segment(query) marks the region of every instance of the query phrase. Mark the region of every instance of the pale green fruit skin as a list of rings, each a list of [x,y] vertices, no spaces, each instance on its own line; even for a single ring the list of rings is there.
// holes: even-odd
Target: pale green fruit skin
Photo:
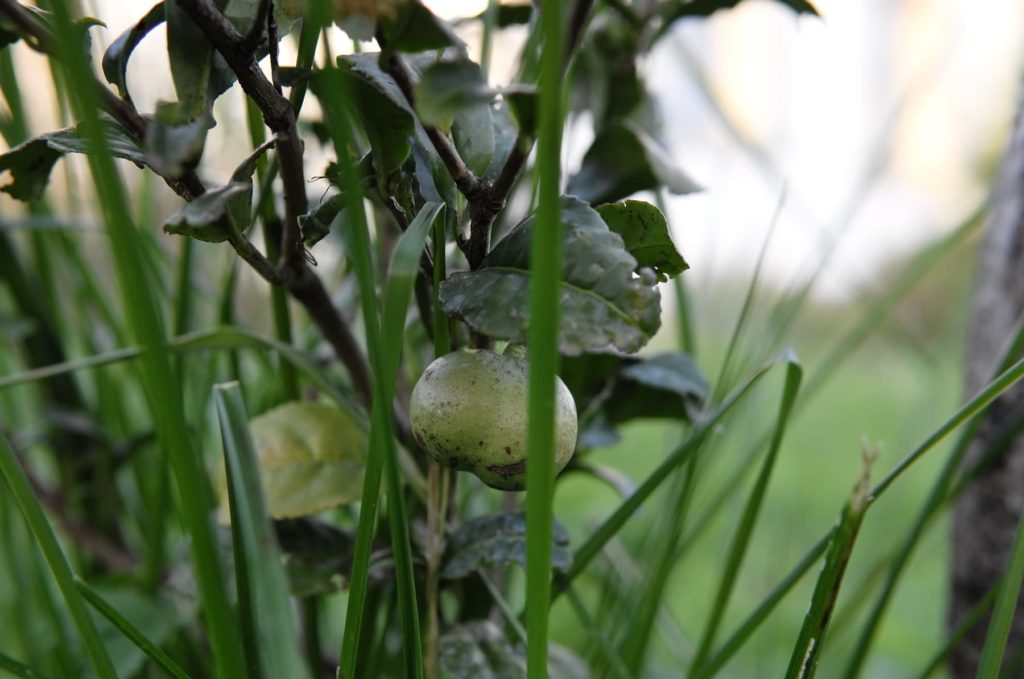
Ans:
[[[429,365],[414,387],[410,407],[411,425],[417,442],[442,465],[475,473],[486,485],[503,490],[524,490],[526,481],[526,459],[528,384],[528,363],[522,359],[485,350],[460,350],[439,358]],[[577,433],[577,414],[573,397],[562,381],[556,377],[555,473],[559,472],[568,462],[575,448]]]

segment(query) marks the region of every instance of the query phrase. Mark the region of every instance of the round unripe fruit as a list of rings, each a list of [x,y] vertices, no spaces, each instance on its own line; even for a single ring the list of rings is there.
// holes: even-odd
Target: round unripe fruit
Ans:
[[[411,397],[410,416],[413,432],[419,445],[440,463],[455,469],[473,472],[487,485],[502,490],[524,490],[526,482],[526,465],[528,365],[524,359],[485,350],[460,350],[439,358],[429,365],[415,386]],[[556,377],[555,407],[556,411],[554,460],[556,474],[567,464],[575,448],[577,432],[577,414],[573,397],[563,382]]]

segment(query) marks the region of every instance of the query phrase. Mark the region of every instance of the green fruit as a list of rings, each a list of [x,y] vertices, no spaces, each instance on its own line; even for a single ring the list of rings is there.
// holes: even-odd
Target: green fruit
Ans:
[[[487,485],[502,490],[524,490],[526,481],[526,459],[528,384],[528,363],[520,358],[484,350],[461,350],[439,358],[429,365],[415,386],[411,398],[410,415],[413,432],[418,443],[441,464],[474,473]],[[567,463],[575,448],[577,432],[577,414],[573,397],[562,381],[556,377],[555,472],[560,471]]]

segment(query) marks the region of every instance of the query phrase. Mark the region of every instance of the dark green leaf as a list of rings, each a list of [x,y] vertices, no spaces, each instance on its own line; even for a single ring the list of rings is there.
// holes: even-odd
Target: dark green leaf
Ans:
[[[464,523],[449,537],[442,577],[449,579],[463,578],[479,569],[518,563],[525,568],[526,560],[526,525],[525,512],[489,515],[472,519]],[[564,528],[555,520],[553,527],[552,569],[563,572],[571,566],[571,554],[568,548],[569,538]]]
[[[309,83],[315,95],[321,97],[325,87],[341,87],[350,97],[368,140],[378,174],[388,176],[402,166],[410,152],[410,140],[414,132],[414,118],[397,85],[376,65],[376,55],[362,54],[338,59],[338,70],[316,72]],[[345,82],[337,83],[337,78],[343,78]]]
[[[131,97],[127,87],[126,74],[128,62],[134,49],[151,30],[165,21],[166,15],[164,8],[164,2],[160,2],[155,5],[130,29],[122,33],[106,50],[102,59],[102,70],[108,82],[116,86],[122,98],[131,103]]]
[[[495,97],[496,92],[488,86],[479,65],[467,59],[455,61],[440,61],[432,63],[423,70],[414,90],[414,98],[418,115],[424,124],[447,128],[450,124],[453,115],[461,109],[478,104],[487,104]]]
[[[482,175],[487,171],[495,152],[495,126],[491,106],[487,104],[477,104],[462,108],[455,112],[452,127],[452,136],[457,150],[468,166],[475,174]]]
[[[506,4],[502,3],[497,5],[495,20],[495,25],[500,28],[504,28],[516,25],[528,24],[531,20],[533,8],[531,4],[527,3],[512,3]],[[472,21],[486,21],[488,18],[486,10],[478,15],[457,21],[458,24],[465,23]]]
[[[211,101],[208,95],[211,69],[214,56],[214,48],[203,31],[177,2],[165,3],[168,59],[177,97],[184,115],[190,118],[196,118],[208,112]],[[222,11],[228,0],[216,0],[215,6]]]
[[[699,186],[674,164],[663,149],[643,131],[628,123],[623,122],[610,125],[600,132],[585,155],[579,172],[569,179],[567,192],[594,204],[621,200],[639,191],[656,189],[663,186],[673,194],[685,194],[702,190]]]
[[[41,198],[54,164],[65,153],[88,153],[87,143],[76,128],[67,128],[36,137],[25,142],[0,155],[0,173],[10,171],[12,182],[0,188],[17,200],[30,201]],[[104,130],[109,148],[115,157],[127,159],[141,165],[146,163],[146,159],[140,148],[125,132],[121,126],[111,120],[107,120]]]
[[[624,249],[621,237],[609,230],[599,214],[586,204],[572,197],[565,197],[561,214],[564,231],[564,261],[561,297],[560,352],[570,355],[615,350],[636,352],[651,339],[660,326],[660,297],[653,272],[639,278],[634,275],[636,260]],[[515,228],[487,255],[478,271],[455,273],[441,285],[441,304],[446,313],[460,317],[479,333],[519,343],[525,340],[528,310],[527,289],[530,283],[529,254],[533,220],[532,216]]]
[[[676,249],[670,237],[667,221],[661,211],[655,206],[642,201],[628,200],[623,202],[601,205],[596,208],[611,230],[622,236],[626,249],[636,258],[638,267],[650,267],[658,274],[659,280],[664,282],[689,268],[686,262]]]
[[[354,538],[351,533],[321,521],[307,517],[295,519],[284,519],[275,521],[275,528],[278,541],[285,556],[285,565],[289,578],[291,593],[295,596],[309,596],[336,591],[342,587],[350,567],[354,548]]]
[[[166,233],[182,235],[208,242],[215,243],[223,242],[247,228],[250,217],[249,209],[251,204],[252,188],[251,182],[233,182],[229,184],[209,190],[191,202],[187,203],[166,220],[163,228]]]
[[[598,15],[587,32],[586,37],[576,61],[577,66],[573,71],[573,107],[589,110],[595,122],[595,129],[601,129],[615,120],[624,118],[636,109],[647,96],[646,88],[638,72],[637,61],[640,49],[638,29],[624,20],[617,14],[605,12]]]
[[[535,89],[526,86],[518,85],[503,90],[503,96],[518,125],[520,131],[527,136],[533,137],[536,133],[537,117],[537,93]]]
[[[206,113],[195,118],[188,117],[178,103],[159,102],[156,114],[151,120],[146,132],[145,147],[147,163],[160,175],[178,178],[196,167],[202,155],[208,130],[214,125],[213,117]]]
[[[437,17],[417,0],[410,0],[401,6],[394,18],[379,17],[379,28],[384,38],[387,49],[402,52],[420,52],[430,50],[438,50],[462,44],[445,22]]]
[[[674,0],[669,2],[661,3],[660,12],[666,26],[679,19],[690,17],[706,17],[720,10],[735,8],[743,0]],[[820,16],[813,4],[807,0],[775,0],[798,14],[808,14]]]

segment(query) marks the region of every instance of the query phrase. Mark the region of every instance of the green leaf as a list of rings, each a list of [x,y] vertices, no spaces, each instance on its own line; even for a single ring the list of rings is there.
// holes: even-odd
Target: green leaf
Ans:
[[[297,628],[286,585],[286,578],[268,512],[268,502],[261,487],[261,475],[265,478],[263,460],[257,460],[257,452],[249,430],[246,410],[238,383],[214,386],[214,396],[223,442],[235,559],[239,606],[243,624],[243,640],[248,642],[248,666],[271,677],[307,677],[309,668],[300,658],[297,645]]]
[[[181,618],[171,607],[172,614],[167,614],[167,606],[144,596],[136,590],[125,587],[105,590],[102,595],[83,580],[76,578],[76,583],[83,596],[93,608],[105,618],[98,625],[100,633],[115,662],[115,668],[119,676],[132,676],[138,673],[148,657],[160,666],[168,675],[177,679],[188,679],[188,674],[160,648],[182,622]]]
[[[322,99],[324,88],[340,86],[334,80],[342,77],[344,89],[350,96],[369,143],[378,174],[387,176],[402,167],[410,152],[410,140],[414,132],[414,121],[412,113],[396,84],[377,67],[375,55],[361,54],[338,59],[338,70],[321,71],[314,74],[310,82],[313,92]]]
[[[505,28],[516,25],[528,24],[532,18],[533,6],[529,3],[499,3],[496,8],[495,19],[495,26],[499,28]],[[488,21],[488,10],[485,10],[477,15],[463,19],[456,20],[456,24],[467,23],[471,21]]]
[[[611,230],[622,236],[626,248],[636,259],[639,267],[649,267],[655,270],[660,280],[664,282],[690,267],[676,249],[671,239],[667,221],[661,211],[653,205],[642,201],[627,200],[621,203],[615,203],[598,206],[597,210]]]
[[[423,70],[414,88],[414,98],[418,115],[424,124],[447,128],[454,114],[461,109],[477,104],[487,104],[495,98],[496,91],[489,87],[479,65],[467,59],[453,61],[438,61],[431,64]]]
[[[476,679],[526,679],[526,661],[522,654],[513,647],[499,628],[491,621],[483,620],[457,625],[441,636],[439,642],[439,667],[441,679],[458,679],[472,676]]]
[[[495,123],[493,119],[492,109],[489,104],[478,104],[462,108],[455,112],[452,127],[452,136],[456,149],[472,171],[478,175],[484,175],[490,166],[495,150]]]
[[[563,278],[560,286],[561,314],[559,350],[566,355],[614,350],[635,352],[647,343],[660,328],[660,295],[654,284],[653,273],[648,278],[635,276],[636,260],[624,249],[621,237],[609,230],[599,214],[586,204],[572,197],[564,197],[560,217],[564,228]],[[462,319],[479,333],[523,344],[528,324],[528,289],[532,276],[528,263],[533,221],[532,216],[511,231],[487,256],[478,271],[454,273],[440,288],[443,311]]]
[[[447,579],[463,578],[480,569],[505,566],[513,562],[525,567],[526,561],[526,523],[525,512],[498,514],[475,518],[465,522],[448,537],[445,562],[441,575]],[[563,573],[570,567],[572,560],[567,532],[556,519],[553,524],[552,569]]]
[[[8,171],[13,181],[0,189],[18,200],[27,202],[40,199],[48,182],[53,166],[62,155],[68,153],[89,153],[88,145],[79,128],[67,128],[30,139],[0,155],[0,173]],[[104,133],[111,152],[115,157],[130,160],[141,165],[147,164],[145,155],[119,124],[110,119],[104,119]]]
[[[661,4],[660,12],[666,27],[676,20],[689,17],[706,17],[720,10],[735,8],[743,0],[673,0]],[[812,3],[807,0],[775,0],[781,4],[789,8],[796,14],[808,14],[816,16],[821,16]],[[664,27],[658,33],[664,33]]]
[[[165,221],[163,230],[168,233],[182,235],[206,242],[217,243],[226,241],[245,230],[249,223],[252,191],[252,182],[234,182],[207,191],[191,202],[185,204]]]
[[[203,31],[177,2],[165,3],[167,49],[172,78],[182,111],[187,117],[196,118],[207,113],[212,102],[208,95],[212,65],[215,50]],[[218,9],[223,10],[227,0],[215,0],[215,4]]]
[[[116,86],[121,97],[131,104],[132,100],[127,85],[127,70],[128,62],[135,48],[152,29],[158,26],[166,20],[166,13],[164,7],[164,2],[159,2],[152,7],[134,26],[120,35],[105,51],[102,60],[102,70],[108,82]]]
[[[250,428],[255,445],[269,514],[276,519],[304,516],[360,499],[367,446],[367,435],[364,426],[350,413],[338,407],[312,402],[289,402],[251,419]],[[221,520],[226,519],[225,486],[221,481]]]
[[[584,157],[579,172],[569,179],[567,189],[568,193],[595,204],[620,200],[640,191],[656,189],[663,186],[672,194],[685,194],[700,191],[701,187],[675,166],[671,159],[657,143],[638,127],[627,122],[620,122],[608,126],[599,133]]]
[[[378,17],[380,31],[385,39],[386,49],[402,52],[420,52],[430,50],[441,50],[448,47],[463,45],[461,41],[457,38],[445,22],[437,17],[417,0],[409,0],[400,6],[395,18]]]
[[[330,231],[330,226],[340,212],[344,209],[346,201],[344,194],[338,193],[329,197],[308,213],[299,217],[299,224],[305,245],[310,248],[324,238]]]
[[[202,155],[208,130],[214,126],[212,115],[204,114],[194,118],[187,117],[179,103],[159,102],[156,114],[151,120],[146,132],[145,147],[147,163],[160,175],[178,178],[198,165]]]

